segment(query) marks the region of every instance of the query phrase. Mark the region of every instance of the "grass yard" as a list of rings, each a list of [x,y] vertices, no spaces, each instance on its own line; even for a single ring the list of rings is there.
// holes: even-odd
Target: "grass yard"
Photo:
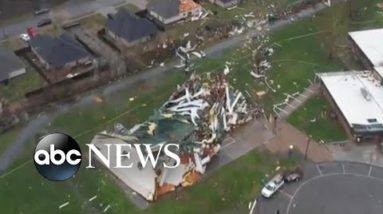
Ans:
[[[96,35],[98,31],[102,29],[105,25],[106,21],[106,17],[103,16],[103,15],[96,13],[98,14],[95,14],[85,18],[79,20],[81,23],[81,28],[86,29]]]
[[[139,211],[129,202],[109,174],[104,172],[104,169],[94,170],[87,170],[83,168],[73,180],[62,183],[56,183],[47,181],[37,174],[31,161],[30,156],[34,146],[34,142],[28,142],[21,157],[12,168],[20,166],[23,168],[14,171],[0,179],[2,204],[2,210],[16,213],[28,211],[30,213],[92,213],[102,211],[106,206],[111,205],[110,213],[178,213],[213,212],[222,210],[227,208],[246,207],[248,201],[253,200],[261,185],[260,181],[266,173],[270,173],[276,166],[276,158],[267,153],[260,153],[255,151],[210,176],[204,181],[182,192],[179,200],[175,204],[173,195],[166,197],[147,210]],[[153,87],[151,83],[141,84],[137,90],[149,90],[145,93],[137,95],[132,92],[122,93],[121,97],[105,98],[104,103],[81,107],[64,114],[57,118],[46,130],[51,131],[64,131],[74,136],[83,144],[88,143],[96,132],[112,126],[114,122],[122,122],[128,127],[147,118],[152,112],[155,107],[159,107],[162,103],[172,92],[178,82],[184,81],[184,74],[180,72],[164,79],[159,79],[160,85]],[[41,203],[23,203],[34,198],[40,198]],[[68,201],[71,203],[65,208],[58,211],[58,206]],[[91,203],[86,201],[95,195],[99,195],[97,199]],[[283,165],[291,165],[296,162],[285,160]],[[6,140],[10,142],[15,135],[9,134]],[[162,91],[156,96],[152,96],[154,91]],[[137,96],[133,102],[129,101],[129,97]],[[207,188],[213,191],[206,193]]]
[[[45,81],[42,76],[31,67],[27,67],[27,72],[24,74],[9,81],[8,85],[6,85],[0,84],[0,97],[4,98],[8,101],[12,102],[13,101],[19,100],[24,98],[26,93],[31,91],[37,89],[43,85]]]
[[[311,98],[302,106],[298,109],[288,118],[288,122],[295,126],[309,135],[311,135],[314,140],[318,142],[322,140],[326,142],[342,141],[347,139],[347,135],[341,125],[335,120],[330,118],[327,112],[330,112],[331,108],[325,98],[319,95]]]
[[[2,41],[0,41],[0,48],[3,48],[8,49],[13,51],[27,47],[27,44],[17,36],[11,36],[13,37],[8,37],[8,38]]]
[[[126,3],[128,4],[124,4],[120,6],[116,7],[116,10],[124,9],[132,13],[135,13],[140,11],[142,10],[135,5],[130,3]]]
[[[257,98],[259,102],[264,105],[267,112],[271,112],[272,106],[277,103],[282,102],[285,98],[285,93],[292,93],[301,91],[311,83],[309,82],[314,80],[315,72],[337,71],[341,70],[346,66],[337,58],[330,59],[327,45],[323,42],[323,38],[330,29],[320,26],[321,23],[332,21],[330,15],[332,9],[328,9],[315,17],[296,22],[280,30],[271,33],[272,46],[275,50],[275,54],[271,62],[273,67],[267,74],[270,84],[277,91],[272,93],[263,82],[259,82],[250,75],[252,68],[252,64],[249,49],[243,48],[232,51],[228,51],[219,57],[205,60],[197,63],[197,67],[203,72],[207,70],[220,71],[224,69],[224,61],[232,62],[231,69],[230,78],[237,87],[248,91],[255,96],[256,92],[265,91],[266,95]],[[335,10],[341,10],[342,6],[338,6]]]

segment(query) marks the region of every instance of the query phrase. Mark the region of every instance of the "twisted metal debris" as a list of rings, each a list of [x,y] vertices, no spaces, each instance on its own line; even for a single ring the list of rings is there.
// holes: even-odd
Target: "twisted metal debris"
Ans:
[[[206,170],[206,166],[219,151],[225,134],[238,126],[251,120],[255,111],[252,105],[248,103],[246,98],[240,91],[233,89],[223,75],[206,73],[201,75],[194,74],[170,96],[169,100],[145,122],[137,125],[128,130],[121,124],[116,124],[112,132],[105,131],[95,136],[92,142],[99,148],[106,143],[140,143],[151,144],[152,151],[157,151],[159,144],[176,143],[180,145],[179,155],[181,160],[180,166],[173,169],[163,168],[163,164],[159,164],[154,168],[147,167],[143,169],[138,166],[134,169],[109,169],[133,190],[151,202],[163,194],[173,191],[178,187],[185,187],[194,184]],[[159,159],[161,163],[173,161],[160,154]],[[134,153],[131,158],[134,162]]]

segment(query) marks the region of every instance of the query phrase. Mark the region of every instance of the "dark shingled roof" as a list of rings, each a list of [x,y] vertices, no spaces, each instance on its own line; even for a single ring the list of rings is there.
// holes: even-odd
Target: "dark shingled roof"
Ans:
[[[21,60],[12,52],[8,50],[2,49],[0,47],[0,82],[2,82],[8,79],[9,79],[9,74],[13,72],[21,69],[25,67]]]
[[[170,18],[178,15],[179,14],[180,2],[179,0],[151,0],[148,4],[147,9],[156,13],[160,16],[164,18]]]
[[[129,42],[133,42],[136,40],[149,36],[154,35],[158,30],[154,24],[148,20],[140,17],[125,10],[121,10],[112,18],[107,19],[106,28],[111,31],[117,36],[123,38]]]
[[[59,68],[64,66],[65,64],[79,60],[85,57],[90,56],[90,54],[76,39],[65,33],[58,37],[53,37],[46,35],[38,35],[32,38],[29,42],[30,46],[37,52],[39,56],[43,58],[51,67],[55,68]]]

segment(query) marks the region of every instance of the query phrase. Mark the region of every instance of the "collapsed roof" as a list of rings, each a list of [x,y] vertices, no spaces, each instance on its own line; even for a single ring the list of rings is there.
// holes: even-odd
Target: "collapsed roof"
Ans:
[[[223,75],[203,74],[205,75],[194,75],[174,92],[167,102],[153,115],[146,122],[136,125],[129,130],[120,124],[116,124],[112,132],[104,131],[95,136],[92,142],[102,153],[106,154],[105,143],[151,144],[151,151],[158,151],[158,146],[171,143],[180,144],[180,151],[177,151],[181,159],[181,163],[179,167],[172,169],[164,168],[162,164],[158,164],[155,168],[151,166],[139,167],[137,156],[134,150],[129,161],[138,166],[131,169],[109,169],[132,189],[146,199],[152,201],[164,194],[173,191],[180,186],[184,187],[189,186],[196,182],[205,171],[207,165],[221,148],[220,144],[226,133],[239,125],[252,120],[253,109],[241,92],[234,90],[229,84]],[[160,163],[172,164],[171,160],[160,152]]]

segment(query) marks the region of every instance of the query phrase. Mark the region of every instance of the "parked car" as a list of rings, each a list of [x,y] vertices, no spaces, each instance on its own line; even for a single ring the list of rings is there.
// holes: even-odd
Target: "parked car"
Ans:
[[[286,171],[283,173],[284,181],[287,183],[295,182],[299,182],[302,178],[303,177],[303,173],[302,169],[298,168],[297,168],[293,170]]]
[[[44,19],[38,22],[37,26],[40,27],[41,27],[52,24],[52,20],[48,18],[46,19]]]
[[[30,36],[26,33],[23,33],[19,35],[19,38],[26,42],[28,42],[30,40]]]
[[[49,12],[49,9],[45,8],[37,10],[34,12],[35,17],[36,16],[41,15]]]
[[[280,174],[278,174],[272,178],[263,188],[261,192],[262,196],[266,198],[270,198],[275,192],[283,186],[284,182],[284,177]]]

